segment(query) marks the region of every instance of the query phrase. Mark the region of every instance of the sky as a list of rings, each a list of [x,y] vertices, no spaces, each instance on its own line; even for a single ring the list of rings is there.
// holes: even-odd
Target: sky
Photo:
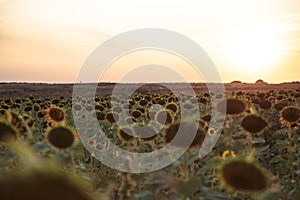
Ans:
[[[55,82],[59,83],[74,82],[83,64],[93,50],[107,40],[124,32],[142,28],[158,28],[171,30],[184,35],[194,41],[203,48],[215,65],[223,82],[229,82],[237,80],[244,82],[254,82],[259,78],[271,83],[298,81],[300,77],[300,0],[150,0],[111,0],[107,1],[91,0],[0,0],[0,82]],[[104,81],[119,81],[130,73],[134,67],[150,64],[164,65],[182,75],[186,81],[205,81],[202,76],[196,73],[191,65],[179,57],[163,51],[143,50],[139,52],[134,52],[121,57],[110,65],[99,80]],[[147,80],[151,73],[143,73],[139,70],[138,77],[131,79],[139,81]],[[165,78],[166,82],[171,81],[164,76],[151,76],[155,82],[157,77]],[[163,70],[160,74],[168,75],[167,71]]]

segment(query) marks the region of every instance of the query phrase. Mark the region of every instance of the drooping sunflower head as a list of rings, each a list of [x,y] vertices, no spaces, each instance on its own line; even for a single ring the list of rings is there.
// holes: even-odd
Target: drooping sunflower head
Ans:
[[[155,121],[162,125],[168,126],[172,124],[174,120],[174,117],[172,112],[168,110],[159,110],[155,115]]]
[[[133,129],[129,126],[127,127],[125,127],[119,128],[117,133],[119,138],[124,142],[127,142],[132,140],[133,138]]]
[[[0,119],[0,143],[9,143],[13,142],[17,140],[19,136],[19,133],[17,129],[11,124],[6,121],[7,120]]]
[[[231,98],[228,99],[223,101],[219,103],[218,102],[217,109],[220,113],[232,115],[242,114],[245,110],[246,108],[246,104],[242,100]]]
[[[51,124],[64,123],[65,121],[65,111],[63,109],[53,105],[50,106],[50,107],[46,109],[44,115],[45,113],[45,117],[47,121],[53,123]]]
[[[1,117],[7,121],[17,129],[20,130],[21,128],[24,124],[24,122],[21,116],[16,112],[11,110],[7,110],[3,116]]]
[[[219,171],[219,177],[221,181],[221,186],[222,186],[229,191],[236,191],[234,190],[245,192],[261,192],[266,190],[269,186],[269,176],[267,171],[252,161],[249,161],[245,159],[237,158],[227,158],[224,162],[219,168],[218,173]]]
[[[198,127],[193,123],[187,120],[177,120],[177,121],[171,124],[171,126],[166,129],[164,137],[165,143],[170,143],[175,146],[179,147],[184,148],[188,145],[189,137],[190,134],[195,132],[196,134],[189,147],[190,148],[198,146],[201,146],[203,142],[205,137],[205,133],[203,129],[199,126]],[[179,133],[179,131],[182,131],[182,133]],[[177,134],[180,134],[180,135],[177,136]]]
[[[143,127],[136,124],[135,124],[132,126],[133,134],[141,138],[145,141],[149,141],[154,140],[157,136],[157,132],[153,126],[145,126]]]
[[[272,103],[270,101],[266,100],[262,100],[259,104],[259,107],[262,109],[270,109],[272,107]]]
[[[71,127],[63,125],[55,125],[57,126],[48,129],[46,133],[46,138],[49,144],[50,144],[55,148],[60,150],[61,149],[66,149],[72,147],[75,142],[76,142],[77,138],[75,132]]]
[[[241,127],[245,130],[250,133],[258,133],[265,129],[268,125],[268,124],[264,119],[259,116],[252,114],[250,114],[243,118],[241,125]]]
[[[290,106],[283,108],[281,111],[280,116],[281,114],[281,119],[288,123],[293,123],[297,122],[300,118],[300,109],[297,107],[291,106]]]

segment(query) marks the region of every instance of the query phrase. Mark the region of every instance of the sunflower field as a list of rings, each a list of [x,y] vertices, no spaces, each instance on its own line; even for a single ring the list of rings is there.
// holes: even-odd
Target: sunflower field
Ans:
[[[211,97],[222,99],[224,94],[202,92],[195,95],[183,94],[179,97],[172,93],[162,94],[153,92],[135,93],[128,102],[121,96],[117,98],[113,96],[95,96],[93,100],[80,97],[75,99],[71,97],[41,98],[30,96],[26,98],[0,98],[0,200],[36,199],[43,200],[67,200],[123,200],[127,199],[142,200],[168,200],[185,199],[189,200],[264,199],[277,200],[300,199],[300,89],[294,91],[285,90],[257,92],[235,91],[226,93],[226,101],[219,101],[217,105],[211,104]],[[186,151],[180,158],[165,168],[150,173],[131,173],[121,172],[102,164],[94,153],[87,150],[86,145],[91,149],[102,149],[101,138],[91,137],[84,145],[80,136],[88,133],[79,133],[74,124],[73,113],[82,111],[92,112],[109,140],[114,144],[127,151],[139,153],[151,152],[162,148],[173,140],[180,126],[184,126],[186,130],[196,130],[196,135]],[[216,137],[216,130],[209,126],[212,117],[211,106],[216,106],[217,112],[225,114],[225,122],[215,146],[209,154],[200,159],[198,155],[199,148],[207,144],[203,142],[205,137]],[[182,107],[192,119],[196,104],[201,116],[192,124],[190,118],[182,118]],[[134,137],[140,133],[143,126],[143,132],[152,136],[144,138]],[[181,142],[174,142],[175,148],[182,148]],[[122,121],[125,126],[118,126],[116,121]],[[160,105],[159,109],[151,109],[153,105]],[[130,117],[124,117],[125,111],[129,113]],[[113,99],[117,105],[110,104]],[[187,131],[185,137],[189,137],[189,131]],[[184,104],[179,104],[179,99]]]

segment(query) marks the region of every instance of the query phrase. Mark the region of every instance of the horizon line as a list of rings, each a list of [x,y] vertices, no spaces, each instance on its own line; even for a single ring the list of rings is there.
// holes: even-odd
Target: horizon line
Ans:
[[[0,82],[0,84],[50,84],[48,85],[55,84],[96,84],[94,83],[101,84],[162,84],[160,83],[167,84],[180,84],[184,83],[195,84],[258,84],[255,82],[245,82],[234,80],[236,81],[226,82],[198,82],[194,81],[186,82],[144,82],[117,82],[113,81],[97,82],[39,82],[19,81],[6,81]],[[296,80],[294,81],[282,82],[278,83],[264,82],[259,84],[300,84],[300,81]],[[258,79],[257,81],[260,80],[262,79]]]

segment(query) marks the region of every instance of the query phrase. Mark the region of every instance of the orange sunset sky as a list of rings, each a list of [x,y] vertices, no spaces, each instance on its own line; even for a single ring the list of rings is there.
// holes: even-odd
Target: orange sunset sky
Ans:
[[[0,0],[0,82],[14,81],[21,82],[74,82],[82,64],[91,52],[104,41],[120,33],[140,28],[160,28],[172,30],[181,33],[198,43],[208,54],[216,66],[223,81],[228,82],[235,80],[240,80],[244,82],[254,82],[258,79],[262,79],[270,83],[296,81],[300,80],[300,0],[197,0],[193,1],[161,0],[124,0],[120,1],[112,0],[107,1],[91,0]],[[130,54],[117,60],[100,80],[107,81],[117,81],[129,71],[129,67],[152,63],[167,65],[185,76],[190,81],[201,81],[201,77],[195,75],[191,66],[180,58],[165,52],[151,51],[144,51]]]

